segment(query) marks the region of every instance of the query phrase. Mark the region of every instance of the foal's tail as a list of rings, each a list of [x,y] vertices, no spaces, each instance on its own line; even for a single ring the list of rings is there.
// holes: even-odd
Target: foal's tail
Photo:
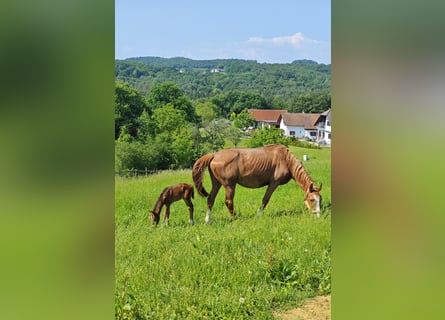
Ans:
[[[205,189],[202,183],[203,181],[204,174],[204,170],[210,163],[214,156],[214,154],[210,153],[203,156],[196,161],[193,166],[192,171],[192,177],[196,188],[199,194],[204,197],[208,197],[210,195],[209,194]]]

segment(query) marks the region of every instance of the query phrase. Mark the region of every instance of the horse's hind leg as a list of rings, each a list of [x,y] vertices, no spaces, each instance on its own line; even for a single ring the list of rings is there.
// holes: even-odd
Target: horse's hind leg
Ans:
[[[207,200],[207,210],[205,220],[206,223],[209,223],[211,220],[211,211],[218,192],[221,186],[221,185],[215,178],[211,176],[212,180],[212,189],[209,196]]]
[[[233,220],[236,220],[237,218],[235,211],[234,213],[234,209],[233,200],[235,191],[235,187],[227,186],[225,188],[226,192],[226,196],[225,203]]]

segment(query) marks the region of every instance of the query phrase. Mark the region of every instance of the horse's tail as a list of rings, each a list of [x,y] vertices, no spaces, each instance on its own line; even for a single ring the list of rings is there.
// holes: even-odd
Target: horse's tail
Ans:
[[[210,195],[209,194],[205,189],[202,183],[203,181],[204,174],[204,170],[210,163],[214,156],[214,154],[210,153],[203,156],[196,161],[193,166],[192,171],[192,177],[196,188],[199,194],[204,197],[208,197]]]

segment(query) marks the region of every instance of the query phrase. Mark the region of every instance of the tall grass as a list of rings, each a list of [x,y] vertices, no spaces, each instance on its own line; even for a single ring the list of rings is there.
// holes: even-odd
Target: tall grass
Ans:
[[[224,189],[218,194],[212,215],[213,223],[209,225],[204,224],[206,200],[198,196],[194,200],[196,225],[188,225],[188,210],[183,202],[175,202],[171,208],[170,225],[153,228],[147,210],[152,208],[159,194],[165,186],[181,182],[192,182],[190,170],[166,171],[152,176],[135,178],[116,178],[116,236],[115,277],[116,285],[115,302],[117,319],[248,319],[273,319],[272,310],[298,305],[306,298],[330,292],[330,242],[330,149],[306,149],[290,147],[299,158],[308,153],[309,160],[304,165],[315,181],[323,183],[324,206],[321,219],[317,219],[303,208],[303,191],[292,181],[276,190],[262,216],[255,216],[266,188],[249,189],[238,186],[234,200],[239,219],[233,222],[224,204]],[[204,185],[210,189],[208,173]]]

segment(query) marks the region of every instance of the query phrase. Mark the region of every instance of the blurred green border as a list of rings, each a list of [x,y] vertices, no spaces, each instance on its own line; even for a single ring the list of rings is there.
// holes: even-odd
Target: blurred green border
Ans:
[[[444,176],[443,166],[445,127],[442,123],[445,115],[443,106],[445,81],[443,29],[443,1],[332,1],[332,76],[333,162],[333,208],[333,232],[332,319],[443,319],[445,312],[441,305],[444,278],[442,274],[445,259],[443,247],[444,206],[441,193]]]
[[[0,180],[0,241],[1,245],[0,284],[0,302],[3,319],[109,319],[114,317],[114,142],[114,1],[51,1],[27,2],[19,1],[3,1],[0,7],[0,68],[1,72],[0,99],[0,166],[2,174]]]
[[[39,318],[87,319],[112,318],[114,311],[114,215],[113,134],[114,40],[114,1],[38,2],[7,1],[0,4],[1,78],[0,138],[1,158],[0,201],[1,283],[0,298],[3,317],[8,319]],[[332,319],[443,319],[445,311],[441,307],[444,263],[443,248],[444,205],[441,196],[443,176],[444,102],[443,3],[438,1],[333,1],[332,5],[333,135],[333,242]]]

